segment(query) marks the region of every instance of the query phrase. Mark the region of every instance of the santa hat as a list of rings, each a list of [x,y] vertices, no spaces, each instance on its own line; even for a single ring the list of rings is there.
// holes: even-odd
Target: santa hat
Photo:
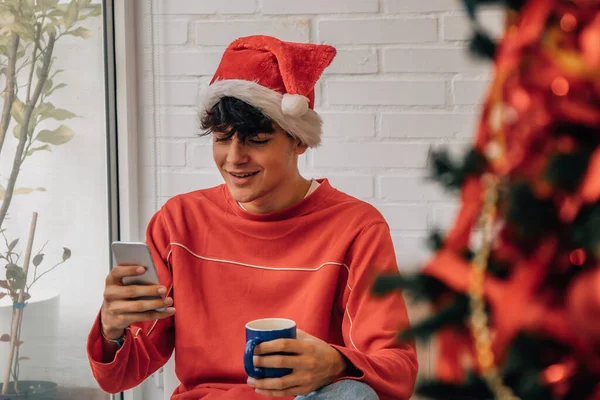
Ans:
[[[251,36],[238,39],[231,43],[226,50],[210,84],[202,89],[200,96],[200,105],[199,110],[201,119],[222,97],[233,97],[252,105],[279,125],[288,133],[310,147],[317,147],[321,141],[322,129],[322,120],[314,110],[314,87],[326,67],[330,65],[336,54],[335,48],[325,45],[284,42],[270,36]]]

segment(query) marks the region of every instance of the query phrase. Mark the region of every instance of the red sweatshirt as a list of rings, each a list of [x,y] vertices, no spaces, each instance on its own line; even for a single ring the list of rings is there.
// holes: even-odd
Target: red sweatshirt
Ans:
[[[366,382],[377,392],[381,400],[410,399],[418,370],[414,344],[396,341],[397,332],[409,325],[405,302],[400,294],[378,298],[369,294],[373,281],[378,274],[398,271],[388,225],[376,208],[334,189],[325,178],[316,191],[300,202],[284,210],[262,215],[244,211],[230,195],[225,185],[180,195],[169,200],[152,218],[147,228],[147,240],[162,284],[169,288],[177,312],[172,317],[151,322],[134,324],[126,330],[126,340],[112,362],[102,363],[102,340],[98,316],[88,338],[87,349],[93,373],[103,391],[114,393],[135,387],[164,364],[175,350],[176,373],[181,383],[171,397],[175,400],[265,400],[247,385],[243,364],[246,322],[259,318],[276,317],[294,319],[299,329],[328,342],[345,356],[360,372],[351,378]]]

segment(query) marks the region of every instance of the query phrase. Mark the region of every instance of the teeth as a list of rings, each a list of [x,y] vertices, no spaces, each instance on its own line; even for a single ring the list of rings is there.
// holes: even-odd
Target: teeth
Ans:
[[[232,173],[233,176],[242,178],[250,176],[254,174],[255,173],[251,173],[242,175],[234,174]]]

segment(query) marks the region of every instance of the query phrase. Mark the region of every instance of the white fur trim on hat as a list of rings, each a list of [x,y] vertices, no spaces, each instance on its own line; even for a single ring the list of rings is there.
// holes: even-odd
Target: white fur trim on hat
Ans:
[[[309,99],[304,96],[296,94],[287,94],[287,93],[283,95],[281,106],[283,113],[288,116],[297,117],[304,115],[309,109]]]
[[[319,115],[313,110],[308,108],[308,100],[305,96],[293,95],[283,95],[259,84],[251,81],[231,79],[216,81],[211,85],[201,87],[199,98],[199,112],[201,120],[208,111],[224,97],[233,97],[243,101],[257,108],[279,125],[287,132],[309,147],[316,147],[321,143],[322,127],[322,121]]]

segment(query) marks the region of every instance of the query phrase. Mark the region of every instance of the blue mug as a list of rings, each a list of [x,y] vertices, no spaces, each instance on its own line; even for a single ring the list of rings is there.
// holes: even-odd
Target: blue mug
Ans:
[[[272,378],[277,378],[282,377],[291,373],[293,369],[283,368],[269,368],[255,367],[253,364],[253,359],[255,347],[260,343],[277,339],[296,339],[296,324],[293,320],[278,318],[266,318],[252,321],[246,324],[246,343],[244,355],[244,365],[247,375],[255,379]],[[264,354],[265,356],[270,355],[293,355],[290,353],[274,353]]]

